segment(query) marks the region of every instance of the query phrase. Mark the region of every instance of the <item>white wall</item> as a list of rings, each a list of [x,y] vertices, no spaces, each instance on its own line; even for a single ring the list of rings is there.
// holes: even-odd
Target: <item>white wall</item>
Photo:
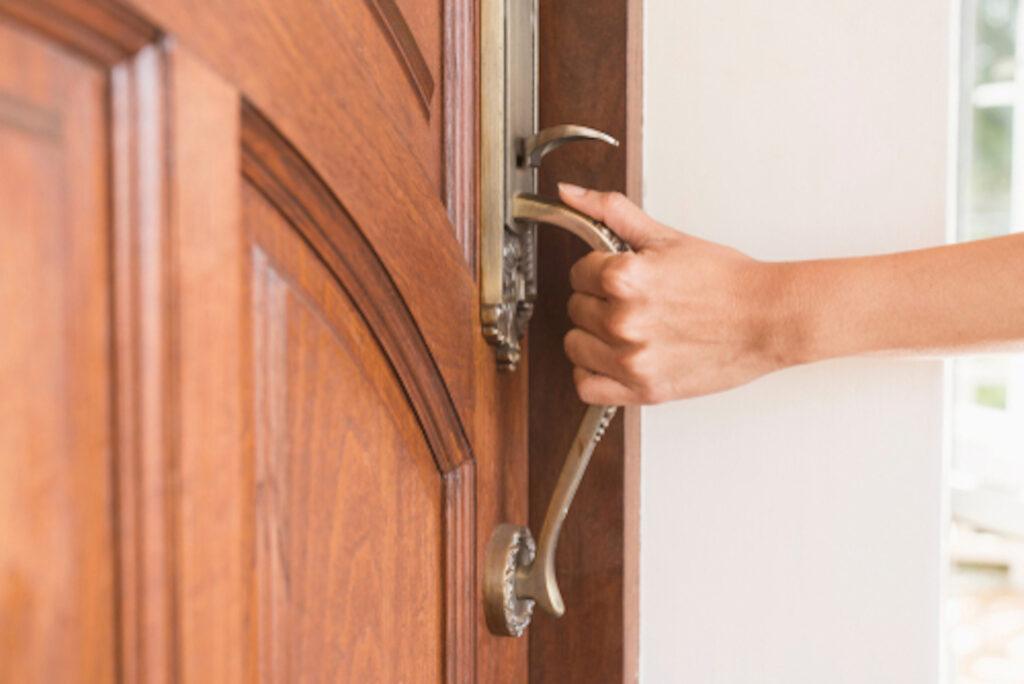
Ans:
[[[832,684],[931,683],[938,679],[943,382],[940,362],[860,359],[794,369],[722,395],[645,410],[642,429],[641,678],[645,682]],[[667,223],[765,259],[796,259],[888,251],[942,243],[945,238],[949,6],[935,0],[648,0],[645,5],[645,204],[649,212]]]

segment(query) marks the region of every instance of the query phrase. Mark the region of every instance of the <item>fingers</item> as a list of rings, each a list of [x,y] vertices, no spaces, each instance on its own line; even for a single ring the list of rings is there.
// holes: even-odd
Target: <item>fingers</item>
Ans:
[[[586,403],[647,404],[659,403],[667,399],[666,388],[662,380],[664,376],[649,351],[642,348],[615,348],[585,330],[574,328],[564,337],[564,347],[567,356],[577,370],[575,374],[578,394]],[[588,375],[581,374],[580,369]]]
[[[607,344],[594,335],[578,328],[574,328],[567,333],[564,339],[564,347],[566,355],[573,364],[604,375],[615,377],[619,370],[616,361],[616,352]]]
[[[607,296],[602,283],[602,272],[607,261],[615,256],[605,252],[591,252],[574,263],[570,271],[570,284],[574,291],[591,295],[596,297],[603,298]]]
[[[633,391],[624,385],[611,378],[597,374],[578,366],[573,371],[576,388],[581,400],[588,404],[625,405],[638,403]]]
[[[645,300],[649,286],[649,271],[642,262],[645,257],[634,253],[612,254],[601,252],[592,252],[577,261],[570,270],[570,283],[574,291],[609,300]]]
[[[567,183],[559,183],[559,193],[562,200],[570,206],[606,224],[635,250],[640,250],[671,234],[670,230],[656,222],[623,195],[617,192],[602,192],[586,189]]]
[[[586,294],[575,293],[570,296],[567,307],[568,315],[574,326],[594,335],[608,343],[613,343],[604,321],[607,317],[608,303],[602,299]]]
[[[621,305],[616,305],[605,300],[588,294],[574,293],[568,301],[567,310],[570,319],[575,326],[595,336],[614,348],[621,349],[633,346],[644,341],[646,330],[643,319],[635,312]]]
[[[574,379],[579,396],[585,403],[621,405],[661,401],[651,368],[651,355],[639,342],[645,334],[643,305],[652,289],[656,290],[650,263],[658,252],[643,253],[644,248],[680,235],[654,221],[621,194],[597,192],[566,184],[559,184],[560,195],[568,205],[605,223],[639,253],[614,254],[594,252],[577,261],[569,275],[574,292],[568,304],[569,316],[576,327],[567,334],[564,341],[566,355],[574,365]]]
[[[608,373],[618,368],[616,354],[607,344],[587,331],[575,328],[566,335],[564,342],[566,354],[574,366],[574,379],[578,395],[583,402],[590,404],[624,405],[640,403],[640,399],[635,391]]]

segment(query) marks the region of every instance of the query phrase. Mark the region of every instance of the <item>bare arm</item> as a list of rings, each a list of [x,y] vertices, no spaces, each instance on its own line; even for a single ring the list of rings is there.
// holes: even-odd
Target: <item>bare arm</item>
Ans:
[[[785,367],[837,357],[881,353],[918,353],[1018,347],[1024,340],[1024,234],[910,252],[856,258],[777,263],[759,262],[732,249],[677,232],[658,223],[620,195],[560,187],[565,202],[605,222],[637,249],[635,254],[613,255],[594,253],[578,261],[570,274],[575,293],[569,301],[569,313],[575,327],[565,338],[565,349],[574,366],[578,392],[586,402],[618,404],[654,403],[726,390]]]

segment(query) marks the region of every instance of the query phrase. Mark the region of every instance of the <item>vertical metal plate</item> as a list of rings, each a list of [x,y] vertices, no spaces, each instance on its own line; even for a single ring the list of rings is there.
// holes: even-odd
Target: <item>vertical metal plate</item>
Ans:
[[[512,220],[512,199],[518,193],[536,192],[536,170],[517,161],[521,142],[535,133],[537,126],[537,0],[481,0],[481,222],[481,318],[485,336],[496,349],[497,362],[502,369],[511,370],[517,366],[521,353],[520,342],[531,314],[536,293],[536,226]]]

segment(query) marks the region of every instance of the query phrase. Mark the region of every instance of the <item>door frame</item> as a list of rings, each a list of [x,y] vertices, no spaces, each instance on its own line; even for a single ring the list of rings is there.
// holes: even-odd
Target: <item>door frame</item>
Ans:
[[[638,681],[639,603],[640,409],[628,406],[613,423],[600,443],[563,529],[557,568],[568,611],[560,620],[537,613],[530,628],[530,681],[585,682]],[[642,164],[642,0],[539,0],[539,127],[576,122],[610,133],[624,143],[618,150],[599,145],[571,145],[546,159],[540,174],[540,193],[554,197],[557,181],[568,181],[599,189],[621,191],[640,204]],[[563,231],[540,231],[537,278],[541,285],[528,342],[530,385],[530,529],[539,529],[565,452],[573,437],[584,407],[575,396],[570,366],[562,350],[562,338],[570,327],[564,306],[569,294],[568,271],[588,249]]]

